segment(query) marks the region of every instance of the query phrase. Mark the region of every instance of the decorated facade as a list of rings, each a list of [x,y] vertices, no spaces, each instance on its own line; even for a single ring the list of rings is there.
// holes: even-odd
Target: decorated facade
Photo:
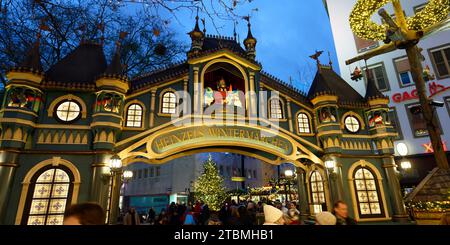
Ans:
[[[61,224],[65,207],[73,203],[92,201],[100,203],[108,212],[119,205],[112,199],[110,161],[113,156],[120,158],[124,165],[135,163],[161,164],[175,158],[201,152],[231,152],[250,156],[272,164],[291,163],[295,165],[301,211],[305,215],[331,209],[334,201],[343,200],[348,203],[352,215],[361,222],[378,221],[402,221],[407,219],[397,177],[393,154],[393,140],[397,136],[387,112],[389,100],[369,81],[366,96],[361,96],[328,66],[317,63],[317,73],[308,94],[302,92],[263,71],[261,63],[255,61],[257,40],[252,34],[250,24],[243,48],[234,38],[207,35],[198,27],[198,21],[190,34],[192,45],[185,61],[130,79],[123,73],[119,47],[111,62],[107,62],[101,45],[87,42],[81,43],[73,52],[45,72],[40,64],[39,45],[34,46],[23,63],[12,69],[6,74],[8,81],[1,110],[0,163],[0,212],[2,224]]]

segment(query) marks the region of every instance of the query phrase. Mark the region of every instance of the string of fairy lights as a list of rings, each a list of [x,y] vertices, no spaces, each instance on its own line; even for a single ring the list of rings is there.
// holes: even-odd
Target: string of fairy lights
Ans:
[[[349,18],[351,29],[358,37],[370,40],[384,41],[386,38],[386,32],[388,28],[388,24],[378,24],[372,21],[372,17],[375,13],[377,11],[392,0],[358,0],[351,13]],[[450,0],[430,0],[428,4],[420,11],[415,15],[406,19],[408,29],[417,31],[422,30],[442,21],[446,19],[450,11]]]

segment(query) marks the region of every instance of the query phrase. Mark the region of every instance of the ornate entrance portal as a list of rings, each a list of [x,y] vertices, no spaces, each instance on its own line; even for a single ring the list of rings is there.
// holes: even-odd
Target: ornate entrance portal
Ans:
[[[302,164],[302,159],[318,164],[323,165],[322,160],[311,152],[308,148],[299,143],[299,139],[294,138],[285,133],[265,127],[249,124],[234,122],[225,123],[221,121],[210,120],[209,122],[201,123],[192,122],[192,125],[182,126],[176,126],[169,124],[164,127],[160,127],[156,132],[152,130],[147,132],[148,136],[138,135],[143,138],[135,141],[137,143],[129,144],[134,139],[128,139],[117,143],[117,148],[123,145],[131,145],[121,150],[118,154],[126,164],[138,161],[145,161],[149,163],[163,163],[168,160],[172,159],[176,156],[180,156],[195,152],[208,151],[212,149],[226,151],[236,151],[259,159],[272,164],[278,164],[289,161],[300,167]],[[176,123],[191,122],[192,117],[188,117]]]
[[[362,96],[328,66],[317,63],[317,73],[307,94],[263,71],[260,63],[255,60],[256,40],[249,31],[243,47],[233,38],[206,35],[196,28],[191,33],[192,45],[185,61],[129,80],[118,67],[119,59],[108,65],[105,60],[95,59],[104,56],[102,45],[83,43],[61,62],[53,65],[48,71],[40,71],[39,66],[23,67],[9,71],[4,101],[0,116],[1,131],[0,140],[0,224],[23,224],[32,217],[49,220],[50,214],[39,212],[52,209],[38,191],[41,185],[38,174],[50,169],[63,169],[67,175],[75,177],[57,208],[59,213],[72,202],[96,202],[111,212],[112,221],[117,211],[121,164],[125,166],[134,163],[162,164],[173,159],[201,152],[232,152],[253,157],[270,164],[292,163],[296,166],[301,212],[306,215],[316,212],[325,198],[322,183],[329,189],[328,208],[337,200],[345,200],[355,218],[360,221],[403,221],[406,217],[393,158],[393,141],[397,136],[388,113],[388,99],[379,92],[373,82],[369,80],[366,94]],[[79,75],[72,67],[79,67],[93,76],[77,79]],[[39,59],[33,52],[29,64]],[[374,115],[378,115],[375,125],[370,123]],[[24,103],[16,103],[17,98],[22,98]],[[41,205],[31,205],[42,199]],[[35,106],[22,106],[28,102]]]

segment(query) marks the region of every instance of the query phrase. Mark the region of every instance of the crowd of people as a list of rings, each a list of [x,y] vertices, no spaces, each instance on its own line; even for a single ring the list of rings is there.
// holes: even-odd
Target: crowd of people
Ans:
[[[134,208],[130,208],[123,218],[123,225],[138,225],[142,224],[157,225],[225,225],[229,226],[248,225],[301,225],[305,224],[326,225],[357,225],[356,221],[348,215],[348,205],[342,201],[338,201],[334,204],[332,212],[325,211],[315,214],[312,220],[306,219],[302,219],[298,206],[295,202],[291,202],[284,205],[281,202],[267,203],[247,201],[238,204],[234,201],[223,205],[219,212],[211,212],[208,205],[202,202],[197,202],[192,205],[178,204],[172,203],[157,215],[154,209],[150,208],[147,214],[143,217],[137,213]],[[106,217],[104,211],[100,205],[93,203],[83,203],[73,205],[66,209],[64,216],[64,225],[104,225]],[[441,225],[450,225],[450,213],[445,213],[441,220]]]
[[[234,200],[230,202],[225,202],[218,212],[211,212],[207,204],[200,201],[190,205],[172,203],[165,208],[157,215],[154,209],[151,207],[145,215],[139,215],[134,208],[130,208],[128,212],[124,214],[123,225],[137,225],[141,224],[156,225],[218,225],[237,226],[242,225],[246,226],[253,225],[271,224],[296,225],[310,224],[327,225],[352,225],[356,224],[355,220],[349,217],[347,204],[341,201],[336,203],[332,212],[322,212],[315,215],[315,220],[308,220],[302,219],[297,202],[289,202],[284,204],[279,201],[271,202],[261,202],[245,201],[238,203]]]

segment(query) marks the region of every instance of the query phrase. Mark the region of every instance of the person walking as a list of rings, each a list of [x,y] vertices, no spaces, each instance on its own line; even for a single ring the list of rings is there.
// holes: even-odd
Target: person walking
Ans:
[[[156,214],[153,208],[154,207],[150,207],[149,211],[148,212],[147,219],[147,223],[152,224],[154,223],[156,216]]]
[[[445,212],[447,213],[444,213],[441,219],[440,224],[441,225],[450,225],[450,212]]]
[[[210,217],[210,211],[208,206],[205,202],[205,204],[203,204],[199,218],[199,224],[201,225],[205,225],[205,224],[208,220]]]
[[[186,211],[183,214],[181,218],[181,224],[186,225],[196,225],[196,222],[194,217],[194,213],[192,212],[190,207],[187,207]]]
[[[356,225],[357,223],[353,218],[349,217],[348,212],[348,206],[345,202],[341,201],[337,201],[334,205],[333,213],[336,217],[337,221],[336,224],[339,225]]]
[[[300,216],[300,212],[297,208],[295,203],[294,202],[290,202],[288,208],[289,206],[288,212],[287,210],[287,215],[289,219],[289,225],[300,225],[301,223]]]
[[[337,219],[332,213],[328,212],[322,212],[315,215],[316,225],[336,225]]]
[[[126,225],[140,225],[140,218],[138,214],[135,209],[136,208],[130,208],[126,215],[125,215],[123,224]]]
[[[105,225],[105,213],[103,209],[99,204],[93,203],[81,203],[79,204],[75,204],[66,209],[64,215],[63,225]]]
[[[284,225],[285,223],[285,221],[283,217],[283,212],[279,209],[273,206],[265,204],[263,208],[264,212],[265,221],[263,225]]]

